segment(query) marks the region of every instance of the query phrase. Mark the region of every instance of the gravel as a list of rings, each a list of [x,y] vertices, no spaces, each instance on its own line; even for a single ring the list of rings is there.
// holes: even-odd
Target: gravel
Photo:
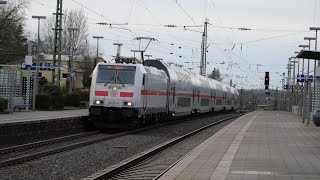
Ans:
[[[124,172],[122,172],[110,178],[111,179],[153,179],[157,176],[163,172],[192,150],[197,146],[210,137],[225,126],[233,121],[233,120],[225,121],[202,131],[162,151],[156,155],[141,163],[130,168]]]
[[[209,118],[203,118],[163,127],[121,137],[103,142],[98,143],[66,152],[50,156],[15,166],[0,169],[0,179],[76,179],[80,179],[88,176],[92,174],[115,164],[134,155],[144,151],[171,139],[185,134],[212,122],[227,117],[233,116],[235,114],[219,114],[221,115],[216,115]]]

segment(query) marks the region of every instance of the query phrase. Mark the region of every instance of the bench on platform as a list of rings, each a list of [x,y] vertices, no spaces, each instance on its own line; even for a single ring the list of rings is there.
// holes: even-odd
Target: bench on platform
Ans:
[[[26,107],[31,105],[26,105],[24,100],[23,97],[13,97],[12,101],[13,105],[13,110],[14,112],[17,108],[20,112],[22,108],[26,108]]]

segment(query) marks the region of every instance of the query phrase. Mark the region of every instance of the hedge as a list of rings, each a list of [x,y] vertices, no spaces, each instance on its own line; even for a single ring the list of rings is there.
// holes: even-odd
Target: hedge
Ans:
[[[8,109],[8,100],[3,98],[0,98],[0,110],[1,112],[7,109]]]
[[[65,103],[66,106],[70,106],[79,107],[80,105],[80,95],[76,93],[68,93],[70,94],[66,94],[64,97]]]
[[[36,99],[36,109],[46,110],[51,108],[50,107],[52,102],[52,100],[51,95],[47,94],[37,94]]]

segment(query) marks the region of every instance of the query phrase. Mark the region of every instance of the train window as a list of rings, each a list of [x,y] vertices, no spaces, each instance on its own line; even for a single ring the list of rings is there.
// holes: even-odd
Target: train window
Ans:
[[[209,106],[209,99],[201,99],[201,104],[200,102],[201,106]]]
[[[127,70],[117,70],[118,75],[117,73],[116,83],[119,84],[134,84],[134,79],[135,71]]]
[[[222,100],[221,99],[217,99],[216,101],[216,105],[222,105]]]
[[[98,74],[97,83],[107,83],[126,84],[134,84],[135,72],[136,71],[131,70],[127,70],[117,69],[119,70],[114,69],[100,68]]]
[[[180,107],[190,107],[191,105],[191,98],[182,97],[178,97],[177,100],[177,106]]]
[[[115,83],[115,78],[116,70],[110,69],[99,69],[97,81],[97,83]]]

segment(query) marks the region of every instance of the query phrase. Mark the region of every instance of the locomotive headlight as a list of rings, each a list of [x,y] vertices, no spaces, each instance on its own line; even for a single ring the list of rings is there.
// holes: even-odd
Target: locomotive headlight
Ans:
[[[117,90],[117,87],[113,87],[112,90],[115,91]]]
[[[102,102],[104,101],[97,100],[96,99],[95,104],[99,105],[104,103]]]
[[[124,102],[124,105],[127,106],[133,106],[133,103],[131,102]]]

